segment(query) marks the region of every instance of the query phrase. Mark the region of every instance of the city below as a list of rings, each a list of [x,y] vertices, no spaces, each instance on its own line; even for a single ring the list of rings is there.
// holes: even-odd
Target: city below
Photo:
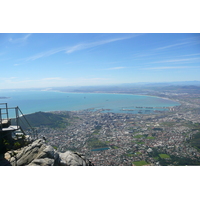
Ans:
[[[136,114],[126,113],[101,112],[104,110],[93,110],[91,109],[79,111],[66,111],[42,112],[26,115],[29,120],[38,114],[45,115],[46,119],[53,119],[55,123],[47,124],[36,124],[37,130],[40,137],[45,136],[47,143],[51,145],[60,152],[71,150],[83,154],[96,166],[140,166],[144,165],[153,166],[163,166],[170,165],[174,166],[187,165],[200,165],[200,86],[176,86],[172,87],[167,87],[156,89],[145,89],[146,94],[169,99],[180,103],[180,105],[172,107],[166,110],[153,112],[153,113],[144,112]]]

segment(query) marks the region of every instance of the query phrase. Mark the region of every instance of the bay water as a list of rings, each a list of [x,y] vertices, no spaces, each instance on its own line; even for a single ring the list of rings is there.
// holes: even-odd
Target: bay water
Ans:
[[[155,110],[164,110],[158,107],[169,107],[181,105],[177,102],[166,99],[156,97],[140,95],[125,94],[91,93],[69,93],[50,91],[40,91],[36,90],[34,91],[0,91],[0,97],[10,97],[5,99],[0,99],[0,103],[8,103],[8,107],[14,107],[18,106],[24,114],[28,114],[37,112],[42,111],[75,111],[89,109],[111,109],[103,112],[124,113],[138,113],[140,110],[140,113],[146,112],[143,107],[156,107],[158,108],[149,109],[149,113]]]

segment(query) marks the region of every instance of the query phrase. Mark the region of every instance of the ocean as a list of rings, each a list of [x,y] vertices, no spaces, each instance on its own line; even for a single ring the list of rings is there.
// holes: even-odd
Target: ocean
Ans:
[[[91,93],[69,93],[49,91],[36,91],[11,91],[5,92],[0,91],[0,97],[10,97],[6,99],[0,99],[0,103],[8,103],[8,107],[14,107],[18,106],[24,114],[28,114],[37,112],[42,111],[46,112],[49,111],[75,111],[89,109],[111,109],[103,112],[124,113],[144,113],[153,112],[153,110],[166,110],[162,107],[169,107],[181,105],[177,102],[166,99],[156,97],[140,95],[123,94]]]

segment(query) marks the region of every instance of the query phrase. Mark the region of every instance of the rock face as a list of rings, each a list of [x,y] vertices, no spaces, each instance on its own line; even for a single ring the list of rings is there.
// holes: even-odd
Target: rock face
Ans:
[[[5,154],[5,158],[9,161],[12,166],[92,166],[93,164],[82,155],[71,151],[67,151],[64,153],[57,152],[52,146],[46,144],[44,140],[40,139],[38,139],[32,143],[18,151],[18,152],[8,154]]]
[[[59,153],[60,160],[59,164],[60,162],[60,165],[65,166],[90,166],[91,164],[91,162],[89,160],[85,159],[83,155],[76,153],[74,153],[70,151],[66,151],[65,153]]]

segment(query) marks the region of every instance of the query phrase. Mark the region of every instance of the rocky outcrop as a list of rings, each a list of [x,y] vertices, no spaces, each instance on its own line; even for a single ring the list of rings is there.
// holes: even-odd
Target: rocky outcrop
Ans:
[[[70,151],[66,151],[65,153],[61,153],[57,151],[51,146],[46,144],[44,140],[40,139],[37,140],[25,147],[17,151],[9,152],[5,153],[5,158],[9,161],[12,166],[92,166],[93,164],[82,155],[81,154]]]
[[[59,153],[60,160],[59,164],[63,166],[90,166],[91,164],[91,162],[89,160],[85,159],[85,157],[83,155],[69,151],[64,152],[66,153]]]

